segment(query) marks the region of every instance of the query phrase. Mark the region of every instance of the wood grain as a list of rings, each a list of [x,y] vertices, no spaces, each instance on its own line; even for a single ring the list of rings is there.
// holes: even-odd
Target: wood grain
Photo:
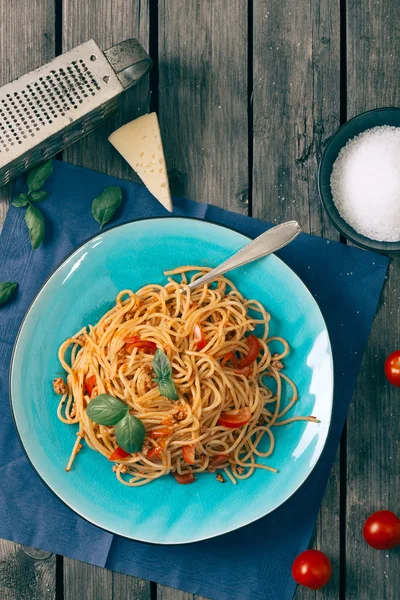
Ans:
[[[0,86],[5,84],[48,61],[54,57],[54,2],[50,0],[18,0],[18,11],[16,7],[16,3],[12,0],[0,0]],[[0,188],[0,232],[2,227],[8,207],[12,186],[10,185]],[[20,43],[23,38],[24,51],[21,51]]]
[[[318,160],[329,137],[339,125],[340,113],[340,44],[339,1],[322,0],[317,3],[292,2],[288,0],[254,0],[253,29],[253,163],[252,208],[253,216],[279,223],[291,219],[297,219],[305,231],[333,239],[340,238],[322,210],[317,193],[317,178]],[[337,600],[339,596],[340,535],[339,530],[340,506],[340,462],[337,458],[317,521],[312,545],[328,553],[335,567],[334,577],[328,587],[318,592],[298,588],[296,600]]]
[[[92,38],[96,41],[100,48],[105,49],[125,39],[134,38],[138,39],[147,52],[149,44],[149,0],[90,0],[83,2],[79,0],[63,0],[63,52]],[[96,130],[63,152],[63,159],[69,162],[135,181],[139,181],[134,172],[114,148],[107,141],[108,136],[121,125],[149,111],[150,92],[149,87],[149,76],[147,76],[135,86],[124,93],[120,99],[120,113],[106,122]]]
[[[166,586],[158,585],[157,588],[157,600],[208,600],[201,596],[195,595],[177,590]]]
[[[164,145],[172,192],[191,199],[216,205],[247,214],[248,210],[248,132],[247,109],[247,0],[227,0],[195,2],[191,0],[159,0],[159,113],[161,129],[164,134]]]
[[[1,600],[55,600],[56,596],[55,562],[56,558],[52,553],[41,551],[0,539],[0,594]]]
[[[54,2],[50,0],[18,0],[18,11],[14,0],[1,0],[0,5],[0,86],[39,66],[54,57]],[[2,600],[55,600],[56,577],[55,556],[22,546],[8,541],[0,540],[0,596]],[[1,230],[8,208],[12,185],[0,188],[0,230]],[[23,52],[21,48],[21,40],[23,40]]]
[[[394,600],[399,598],[400,580],[400,555],[397,551],[385,552],[376,551],[366,546],[361,534],[363,522],[370,513],[380,509],[389,509],[399,512],[400,473],[399,469],[400,451],[398,428],[400,417],[400,390],[389,385],[384,378],[383,366],[386,355],[400,346],[399,332],[400,318],[400,257],[394,257],[391,262],[388,279],[363,362],[348,419],[348,439],[347,452],[348,462],[346,560],[346,600],[360,600],[371,598]],[[378,2],[367,0],[361,4],[355,0],[348,0],[347,71],[349,118],[363,111],[380,106],[400,106],[400,90],[398,78],[400,4],[396,2]]]
[[[84,2],[77,0],[63,0],[63,52],[91,38],[95,39],[101,49],[105,49],[120,41],[133,37],[139,40],[143,47],[148,51],[149,39],[149,0],[91,0]],[[107,141],[108,135],[122,124],[149,111],[149,82],[148,77],[124,94],[120,101],[120,114],[106,123],[71,147],[64,151],[63,156],[64,160],[113,175],[135,180],[133,172],[127,164]],[[64,580],[65,600],[74,600],[82,595],[82,589],[88,589],[85,599],[106,600],[128,598],[146,600],[150,598],[150,583],[120,574],[115,574],[93,566],[64,558]]]

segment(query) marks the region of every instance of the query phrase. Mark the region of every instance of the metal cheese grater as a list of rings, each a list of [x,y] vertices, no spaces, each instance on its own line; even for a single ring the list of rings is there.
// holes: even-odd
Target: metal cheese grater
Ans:
[[[152,67],[152,61],[136,39],[128,39],[102,52],[93,39],[67,52],[41,67],[0,88],[0,187],[26,170],[57,153],[95,128],[106,118],[116,113],[118,109],[118,97],[122,92],[136,83]]]

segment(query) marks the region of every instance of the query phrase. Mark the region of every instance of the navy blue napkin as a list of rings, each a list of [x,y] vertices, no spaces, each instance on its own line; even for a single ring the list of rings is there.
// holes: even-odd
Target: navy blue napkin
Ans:
[[[329,439],[322,456],[311,476],[299,491],[277,511],[254,524],[216,539],[187,546],[154,546],[123,539],[105,532],[84,521],[67,508],[44,486],[28,463],[18,442],[10,414],[8,395],[8,371],[14,339],[24,314],[39,288],[58,263],[73,249],[99,230],[91,215],[91,201],[106,185],[121,185],[125,199],[113,225],[146,217],[168,214],[142,186],[60,162],[54,162],[54,173],[45,185],[51,196],[40,205],[46,219],[46,235],[44,243],[38,250],[32,251],[23,218],[24,210],[10,207],[0,240],[0,281],[8,280],[20,282],[17,298],[0,308],[0,466],[2,484],[0,491],[0,537],[47,550],[218,600],[291,600],[296,587],[290,573],[293,558],[308,545],[334,458],[382,287],[388,263],[388,258],[304,234],[279,254],[304,282],[317,300],[327,323],[333,349],[335,372],[335,390],[333,420]],[[214,207],[176,198],[174,202],[174,214],[201,218],[234,228],[250,236],[257,236],[272,225]],[[16,183],[16,194],[24,189],[23,179]]]

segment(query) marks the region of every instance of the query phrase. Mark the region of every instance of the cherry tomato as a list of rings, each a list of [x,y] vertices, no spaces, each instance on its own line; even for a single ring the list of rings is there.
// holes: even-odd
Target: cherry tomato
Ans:
[[[210,464],[209,462],[210,467],[215,468],[227,462],[228,462],[229,456],[226,454],[217,454],[211,459]]]
[[[194,340],[196,344],[198,349],[201,350],[205,347],[207,343],[203,333],[203,331],[200,325],[196,324],[194,328]]]
[[[395,386],[400,387],[400,350],[396,350],[388,356],[385,362],[384,368],[386,377],[391,384]]]
[[[388,550],[400,545],[400,518],[394,513],[388,510],[382,510],[374,513],[365,521],[363,529],[363,534],[366,541],[371,547],[380,550]]]
[[[229,428],[234,429],[242,426],[247,424],[250,420],[252,415],[251,411],[249,407],[245,407],[237,411],[229,412],[221,412],[220,416],[218,420],[217,424]]]
[[[155,354],[157,347],[156,343],[151,341],[145,340],[137,340],[139,341],[130,342],[126,342],[125,344],[125,348],[126,352],[131,353],[132,353],[133,349],[136,348],[141,349],[150,354]],[[127,338],[130,339],[134,339],[132,338]]]
[[[176,472],[171,473],[178,483],[183,484],[189,484],[194,482],[195,481],[195,477],[193,473],[191,472],[183,474],[180,474]]]
[[[166,427],[162,428],[153,430],[149,433],[149,437],[152,439],[156,439],[168,436],[173,432],[172,428]]]
[[[186,445],[182,447],[182,454],[184,461],[188,464],[194,464],[195,460],[195,449],[193,445]]]
[[[328,584],[332,574],[332,566],[330,560],[326,554],[318,550],[307,550],[298,555],[294,561],[292,567],[292,575],[295,581],[301,585],[313,590],[318,590]]]
[[[112,461],[116,461],[123,460],[129,456],[129,453],[128,453],[120,447],[118,446],[113,452],[110,456],[108,460]]]
[[[247,339],[247,341],[249,348],[247,355],[240,359],[237,365],[240,369],[248,366],[253,363],[256,359],[260,351],[261,346],[259,341],[257,337],[252,334],[250,334]]]
[[[162,452],[162,446],[158,445],[159,446],[153,446],[149,451],[146,458],[149,460],[151,460],[159,456]]]
[[[96,376],[94,375],[91,376],[86,378],[84,382],[84,386],[89,396],[90,396],[92,391],[96,384]]]

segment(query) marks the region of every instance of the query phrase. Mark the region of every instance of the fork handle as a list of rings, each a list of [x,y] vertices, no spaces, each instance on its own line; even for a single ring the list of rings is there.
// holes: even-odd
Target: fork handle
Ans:
[[[189,284],[189,288],[192,290],[198,287],[216,279],[220,275],[265,256],[277,251],[288,244],[297,237],[302,230],[297,221],[289,221],[276,226],[263,233],[241,249],[221,264],[200,278]]]

